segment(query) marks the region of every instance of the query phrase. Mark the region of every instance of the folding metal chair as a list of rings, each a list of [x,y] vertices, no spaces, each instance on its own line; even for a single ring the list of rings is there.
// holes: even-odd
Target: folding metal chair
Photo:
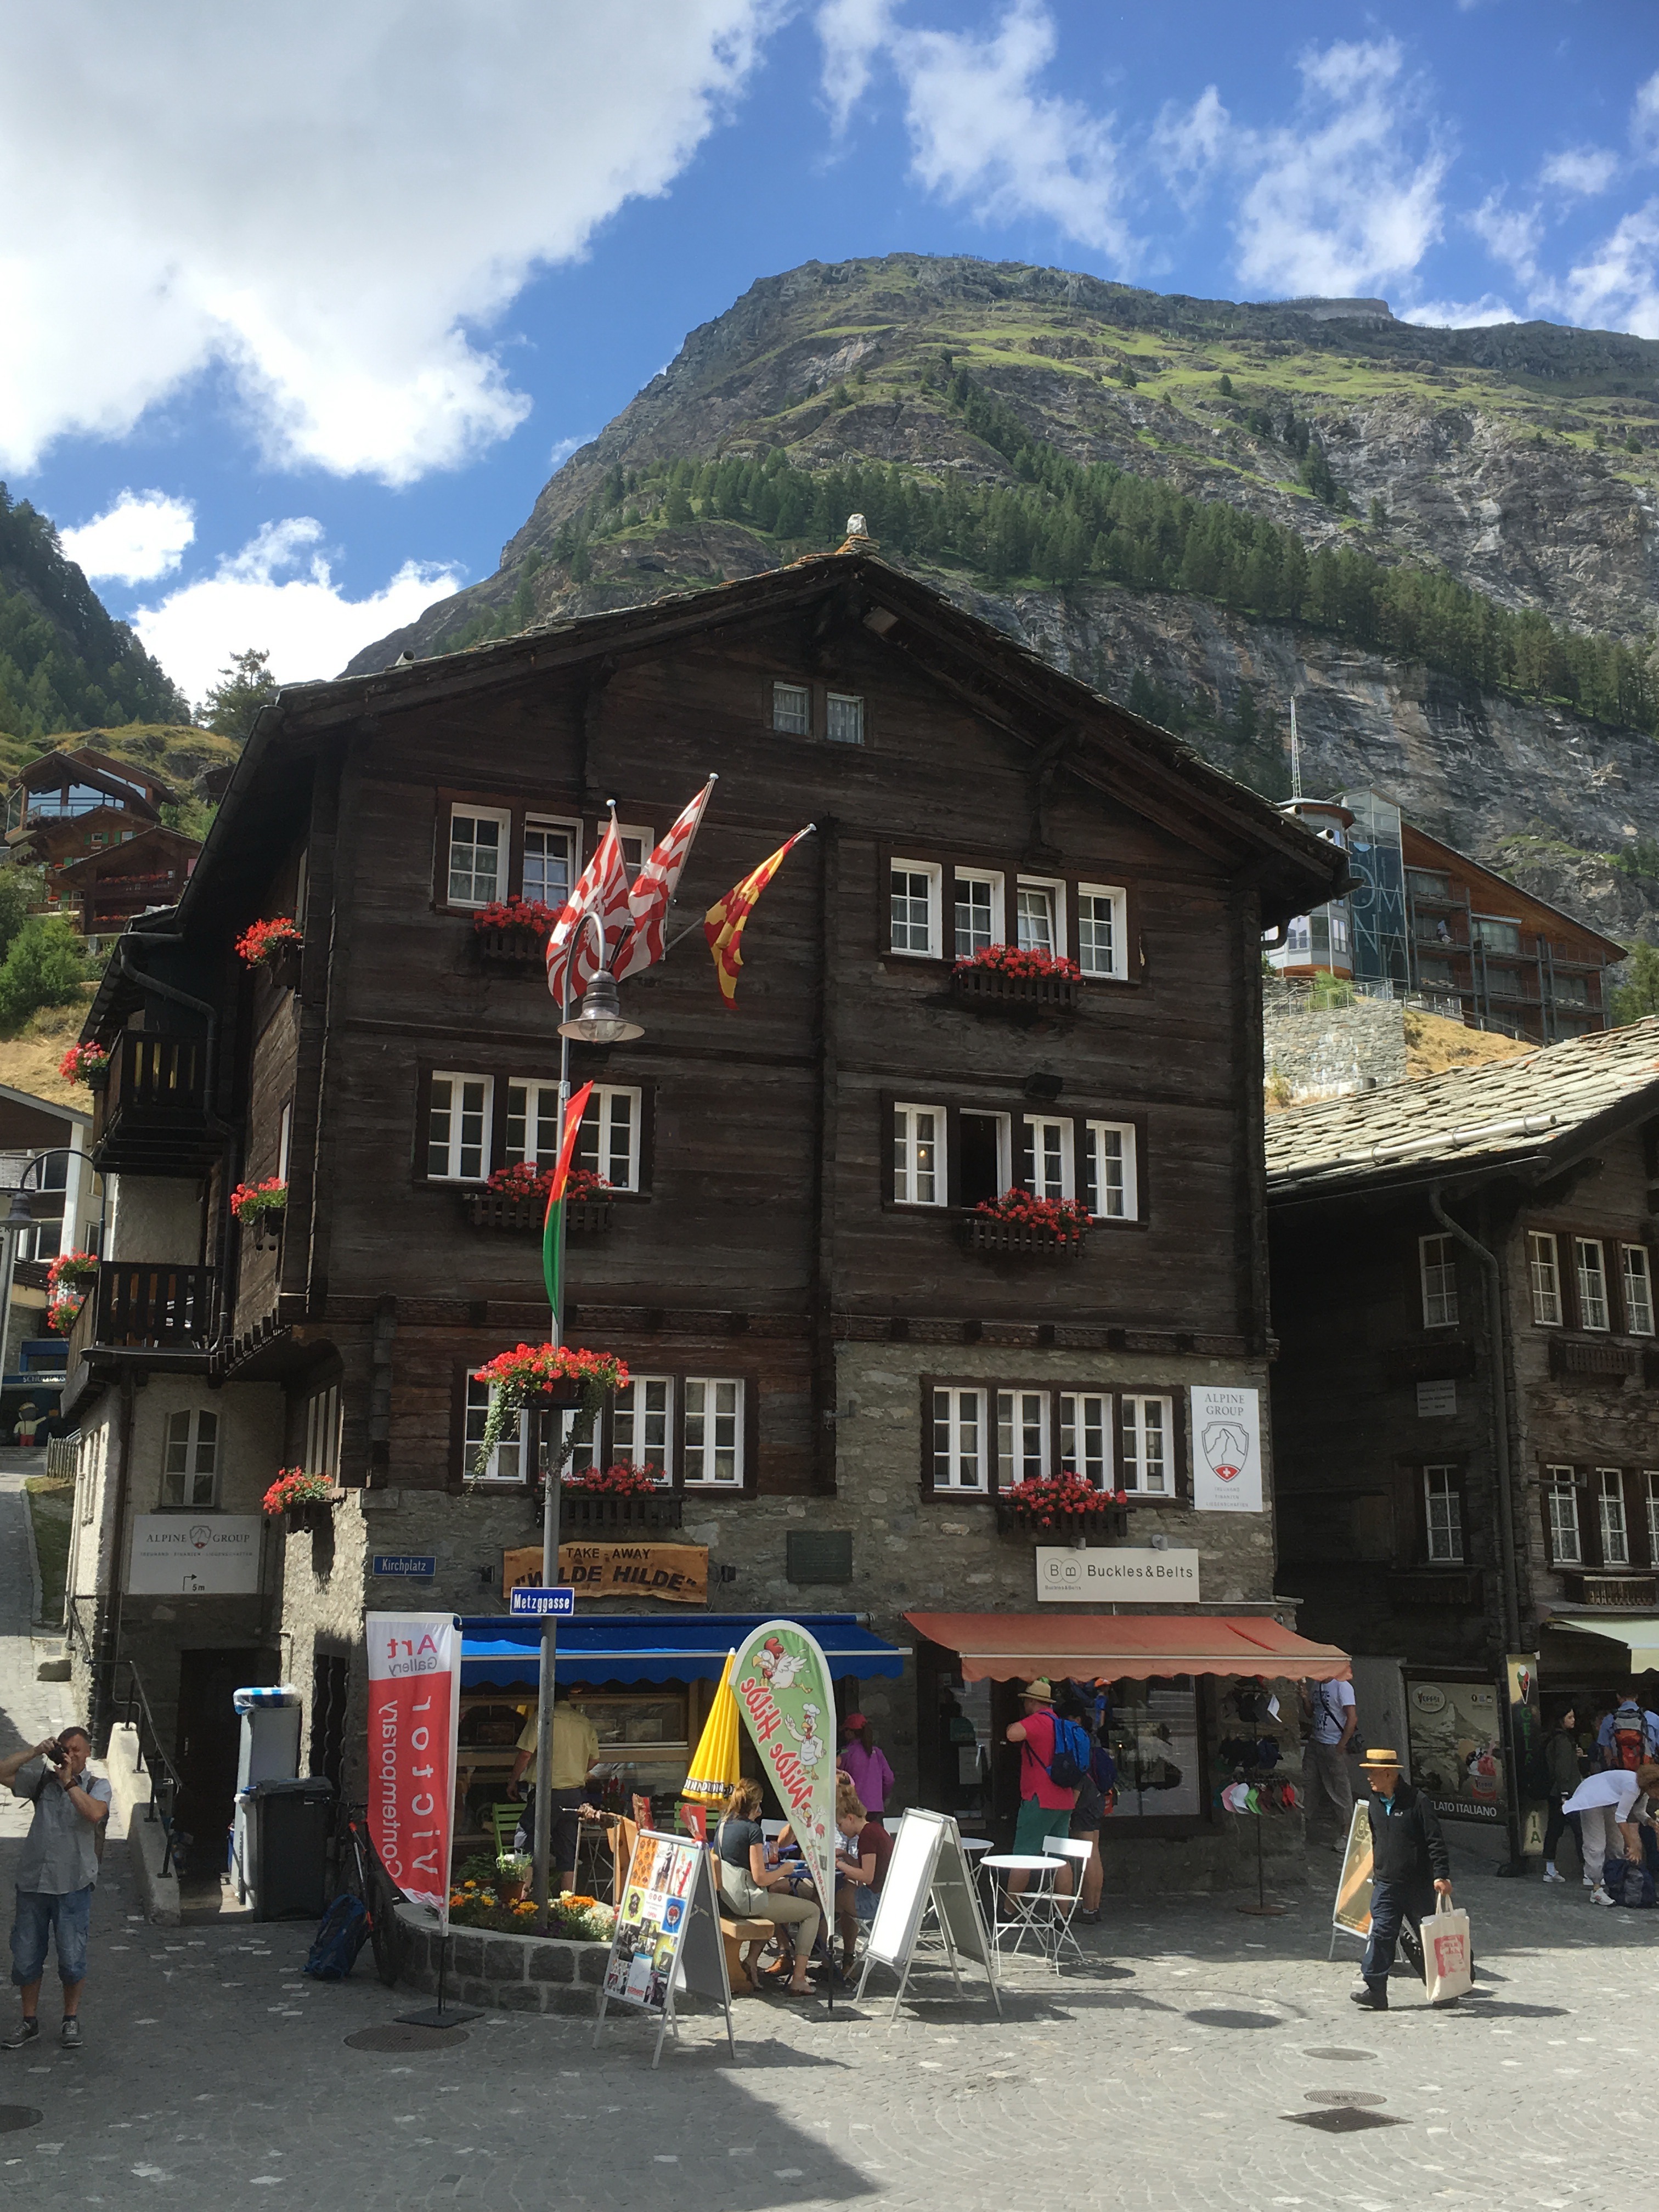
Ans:
[[[1043,1843],[1044,1854],[1069,1863],[1073,1869],[1073,1888],[1069,1896],[1060,1893],[1056,1887],[1051,1893],[1049,1929],[1052,1940],[1052,1960],[1056,1972],[1060,1972],[1061,1950],[1068,1945],[1081,1964],[1085,1955],[1070,1925],[1080,1900],[1084,1872],[1092,1855],[1094,1845],[1086,1840],[1049,1837]]]

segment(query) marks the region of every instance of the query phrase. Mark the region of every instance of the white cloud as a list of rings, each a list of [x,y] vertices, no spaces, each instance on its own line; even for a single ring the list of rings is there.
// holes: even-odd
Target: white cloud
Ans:
[[[1477,328],[1501,323],[1512,323],[1522,319],[1501,296],[1488,293],[1472,301],[1426,301],[1397,310],[1399,319],[1422,326],[1452,329]]]
[[[1564,150],[1547,158],[1540,167],[1540,182],[1576,197],[1593,197],[1605,191],[1620,169],[1619,157],[1607,149],[1584,147]]]
[[[137,493],[125,489],[112,507],[88,523],[60,532],[62,550],[91,580],[112,579],[129,585],[152,580],[175,570],[195,534],[195,510],[191,501],[173,498],[157,489]]]
[[[1248,284],[1267,291],[1334,295],[1365,293],[1411,274],[1442,231],[1440,188],[1449,161],[1434,138],[1419,155],[1407,150],[1417,100],[1402,77],[1403,55],[1397,40],[1341,42],[1301,57],[1302,112],[1293,125],[1254,137],[1250,147],[1260,172],[1242,198],[1237,227],[1239,276]]]
[[[1186,209],[1194,206],[1216,167],[1228,155],[1231,136],[1231,117],[1212,83],[1186,111],[1167,102],[1158,117],[1151,137],[1152,155],[1174,197]]]
[[[888,44],[892,32],[893,0],[824,0],[814,20],[823,49],[822,88],[830,109],[833,129],[838,136],[845,130],[852,111],[866,92],[876,59]]]
[[[1501,192],[1492,192],[1466,220],[1494,257],[1510,267],[1524,284],[1532,285],[1538,276],[1538,253],[1543,227],[1539,210],[1506,208]]]
[[[1631,143],[1638,156],[1644,160],[1659,159],[1659,70],[1656,72],[1638,88],[1633,102],[1630,127]]]
[[[556,472],[574,453],[591,442],[598,434],[589,433],[563,437],[555,442],[549,453],[549,467]]]
[[[1624,330],[1645,337],[1659,337],[1659,197],[1626,215],[1605,239],[1570,270],[1564,283],[1548,289],[1547,300],[1583,326]]]
[[[410,622],[437,598],[456,588],[461,578],[454,568],[407,561],[381,589],[362,599],[349,599],[336,584],[323,546],[323,526],[310,517],[267,523],[240,552],[222,560],[215,574],[181,586],[155,605],[143,608],[131,619],[143,643],[191,698],[201,698],[234,652],[252,648],[270,651],[272,672],[282,683],[331,677],[366,645]]]
[[[529,407],[480,337],[538,266],[581,253],[596,228],[631,197],[665,191],[741,87],[782,0],[290,0],[283,9],[203,10],[198,0],[152,0],[142,9],[63,0],[50,8],[7,9],[0,33],[8,118],[1,143],[0,465],[28,471],[66,433],[120,437],[152,406],[215,364],[231,369],[269,460],[404,483],[467,456],[514,428]]]

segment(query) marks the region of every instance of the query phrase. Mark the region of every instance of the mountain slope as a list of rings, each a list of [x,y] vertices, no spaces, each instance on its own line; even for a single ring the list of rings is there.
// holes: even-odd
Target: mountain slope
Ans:
[[[1545,868],[1562,902],[1646,930],[1659,910],[1659,887],[1632,872],[1659,836],[1659,793],[1647,732],[1659,727],[1659,672],[1651,628],[1659,571],[1659,343],[1540,325],[1443,332],[1395,323],[1381,302],[1301,302],[1265,308],[1164,297],[1053,270],[898,254],[768,278],[688,339],[677,360],[545,487],[495,574],[354,661],[355,671],[763,568],[840,538],[848,509],[864,507],[884,550],[1270,793],[1285,787],[1287,700],[1297,693],[1308,788],[1376,781],[1453,842]]]

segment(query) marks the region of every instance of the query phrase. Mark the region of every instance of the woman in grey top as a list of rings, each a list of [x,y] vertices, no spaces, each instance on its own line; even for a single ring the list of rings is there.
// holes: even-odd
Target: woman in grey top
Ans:
[[[17,1867],[15,1913],[11,1934],[12,1977],[22,2000],[22,2021],[0,2048],[18,2049],[39,2038],[38,2005],[49,1942],[55,1950],[63,1991],[64,2017],[59,2038],[64,2048],[79,2050],[82,2041],[77,2015],[85,1977],[91,1900],[98,1873],[97,1834],[110,1809],[109,1783],[86,1772],[91,1742],[85,1729],[77,1726],[0,1760],[0,1784],[33,1806],[33,1815]]]

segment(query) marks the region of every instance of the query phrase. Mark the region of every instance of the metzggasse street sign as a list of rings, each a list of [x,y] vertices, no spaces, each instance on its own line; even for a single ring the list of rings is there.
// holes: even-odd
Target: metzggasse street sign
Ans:
[[[519,1585],[509,1593],[509,1611],[514,1615],[566,1617],[574,1614],[575,1597],[574,1586],[543,1586]]]

